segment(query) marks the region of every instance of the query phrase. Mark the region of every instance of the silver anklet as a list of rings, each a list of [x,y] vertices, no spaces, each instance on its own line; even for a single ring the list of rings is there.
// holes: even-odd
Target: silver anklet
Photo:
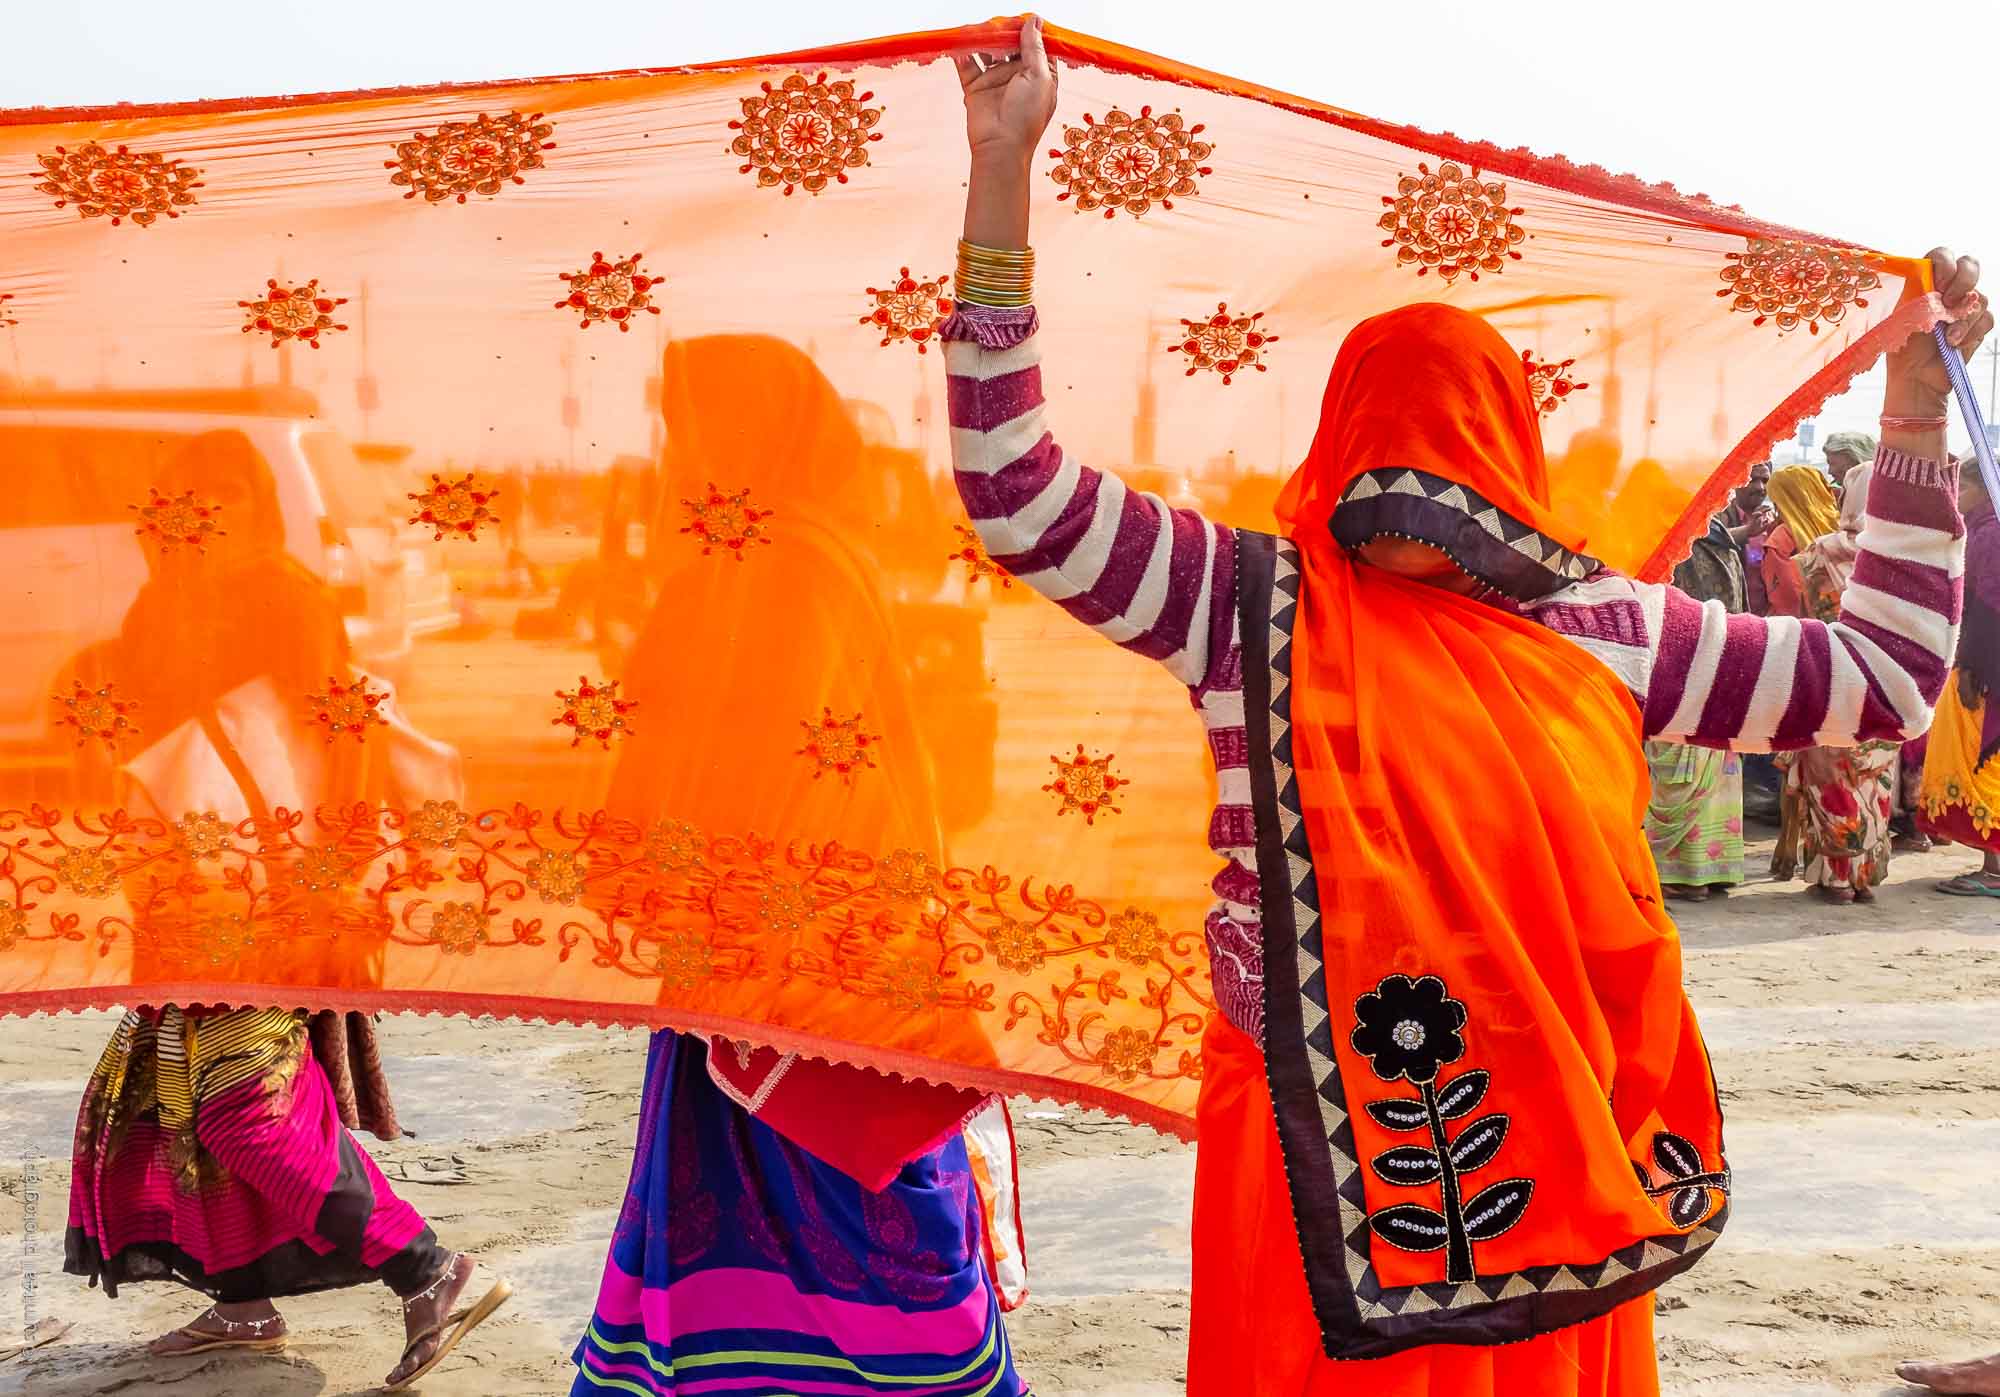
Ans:
[[[463,1254],[453,1254],[450,1260],[437,1277],[425,1288],[402,1300],[402,1305],[406,1313],[411,1306],[420,1301],[435,1298],[435,1293],[447,1282],[455,1276],[457,1261],[463,1258]]]

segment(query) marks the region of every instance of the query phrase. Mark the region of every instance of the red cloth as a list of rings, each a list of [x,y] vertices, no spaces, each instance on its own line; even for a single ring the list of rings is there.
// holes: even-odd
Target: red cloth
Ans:
[[[986,1094],[972,1090],[908,1080],[870,1070],[739,1044],[718,1036],[708,1056],[710,1075],[724,1092],[763,1123],[870,1190],[879,1192],[891,1183],[904,1164],[942,1145],[986,1099]]]

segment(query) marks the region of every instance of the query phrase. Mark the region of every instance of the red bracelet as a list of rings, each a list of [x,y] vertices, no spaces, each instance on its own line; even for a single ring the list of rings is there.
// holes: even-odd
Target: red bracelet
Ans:
[[[1879,418],[1879,425],[1890,430],[1917,431],[1943,431],[1949,426],[1948,418],[1942,415],[1929,417],[1914,417],[1885,415]]]

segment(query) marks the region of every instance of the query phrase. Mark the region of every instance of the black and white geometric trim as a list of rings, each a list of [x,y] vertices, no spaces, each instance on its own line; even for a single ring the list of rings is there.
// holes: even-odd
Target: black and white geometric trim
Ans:
[[[1332,534],[1344,547],[1355,548],[1383,535],[1408,538],[1440,548],[1468,573],[1516,601],[1532,601],[1588,577],[1601,566],[1588,556],[1574,552],[1503,511],[1470,488],[1435,475],[1413,469],[1395,468],[1366,472],[1348,485],[1331,519]]]
[[[1642,1239],[1599,1260],[1485,1275],[1466,1282],[1384,1288],[1372,1263],[1373,1235],[1364,1194],[1365,1167],[1356,1143],[1334,1048],[1335,1022],[1326,987],[1319,896],[1292,755],[1291,710],[1292,644],[1301,580],[1295,547],[1270,535],[1239,530],[1237,548],[1246,707],[1263,908],[1266,1067],[1311,1299],[1329,1358],[1371,1359],[1425,1344],[1493,1344],[1515,1342],[1600,1316],[1692,1266],[1718,1238],[1730,1214],[1726,1193],[1719,1187],[1717,1210],[1694,1227]]]

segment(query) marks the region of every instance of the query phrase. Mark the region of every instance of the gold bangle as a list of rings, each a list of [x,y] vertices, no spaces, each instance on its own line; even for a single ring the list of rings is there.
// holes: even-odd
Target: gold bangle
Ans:
[[[958,250],[961,260],[987,261],[1011,265],[1032,264],[1034,257],[1033,248],[1009,249],[997,249],[961,238],[958,243]]]
[[[1012,249],[995,249],[960,238],[959,242],[955,295],[961,302],[995,308],[1023,308],[1033,303],[1034,252],[1032,248]]]

